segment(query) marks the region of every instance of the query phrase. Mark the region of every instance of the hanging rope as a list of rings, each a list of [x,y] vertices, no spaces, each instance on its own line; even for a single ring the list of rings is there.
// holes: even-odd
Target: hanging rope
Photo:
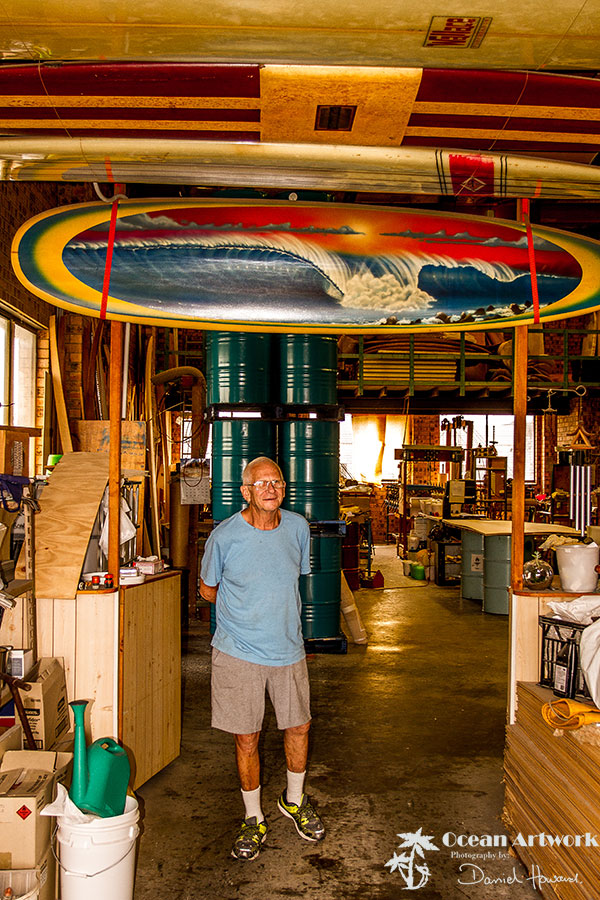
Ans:
[[[101,191],[97,183],[93,184],[96,193],[103,202],[112,202],[110,223],[109,227],[108,240],[103,283],[102,297],[100,311],[100,319],[105,320],[106,316],[113,256],[119,198],[127,199],[125,194],[121,192],[125,185],[115,184],[115,195],[111,198],[107,198]]]
[[[530,219],[530,202],[528,198],[522,199],[522,216],[526,229],[527,243],[531,283],[534,317],[534,324],[540,324],[539,298],[537,276],[535,261],[534,242]]]

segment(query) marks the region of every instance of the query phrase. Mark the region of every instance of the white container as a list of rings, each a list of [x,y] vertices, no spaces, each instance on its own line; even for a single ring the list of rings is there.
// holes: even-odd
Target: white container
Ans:
[[[35,870],[4,870],[0,872],[0,889],[2,896],[7,888],[12,888],[14,900],[36,900],[39,896],[39,888],[38,879]]]
[[[563,545],[556,548],[557,562],[563,591],[588,593],[596,591],[598,576],[594,569],[600,558],[600,548],[594,544],[579,544]]]
[[[63,900],[132,900],[135,868],[135,848],[139,830],[138,824],[139,812],[137,800],[127,795],[124,815],[105,818],[98,818],[87,824],[59,824],[57,832],[59,855],[61,894]]]
[[[419,537],[417,533],[411,530],[408,535],[408,549],[417,551],[419,544]]]

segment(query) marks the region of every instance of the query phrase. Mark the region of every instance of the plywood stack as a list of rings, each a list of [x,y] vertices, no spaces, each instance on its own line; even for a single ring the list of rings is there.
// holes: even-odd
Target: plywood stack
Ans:
[[[593,846],[585,846],[588,833],[600,843],[600,745],[592,741],[597,740],[595,726],[587,726],[577,732],[556,732],[542,720],[541,711],[543,704],[556,699],[551,691],[532,683],[520,682],[518,688],[518,709],[515,724],[508,727],[505,760],[505,780],[506,784],[504,821],[515,850],[536,880],[535,885],[546,900],[597,900],[600,869],[600,850]],[[556,836],[568,836],[566,845],[564,839],[556,846]],[[520,835],[524,844],[515,838]]]

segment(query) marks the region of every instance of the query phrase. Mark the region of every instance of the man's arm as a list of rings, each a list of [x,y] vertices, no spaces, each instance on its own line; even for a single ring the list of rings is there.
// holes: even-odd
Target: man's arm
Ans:
[[[206,585],[204,581],[200,577],[200,594],[201,598],[208,602],[212,603],[216,602],[218,588],[218,584],[214,586]]]

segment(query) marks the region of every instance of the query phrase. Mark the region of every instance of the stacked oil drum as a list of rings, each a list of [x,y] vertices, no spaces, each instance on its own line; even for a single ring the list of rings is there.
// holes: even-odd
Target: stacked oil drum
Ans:
[[[302,621],[305,640],[339,636],[341,551],[339,524],[339,408],[336,401],[337,345],[335,337],[283,334],[208,332],[206,340],[206,361],[209,415],[212,422],[212,492],[213,518],[216,523],[242,509],[244,504],[239,488],[244,466],[259,455],[277,460],[286,482],[285,508],[303,515],[311,524],[311,575],[301,576]]]

